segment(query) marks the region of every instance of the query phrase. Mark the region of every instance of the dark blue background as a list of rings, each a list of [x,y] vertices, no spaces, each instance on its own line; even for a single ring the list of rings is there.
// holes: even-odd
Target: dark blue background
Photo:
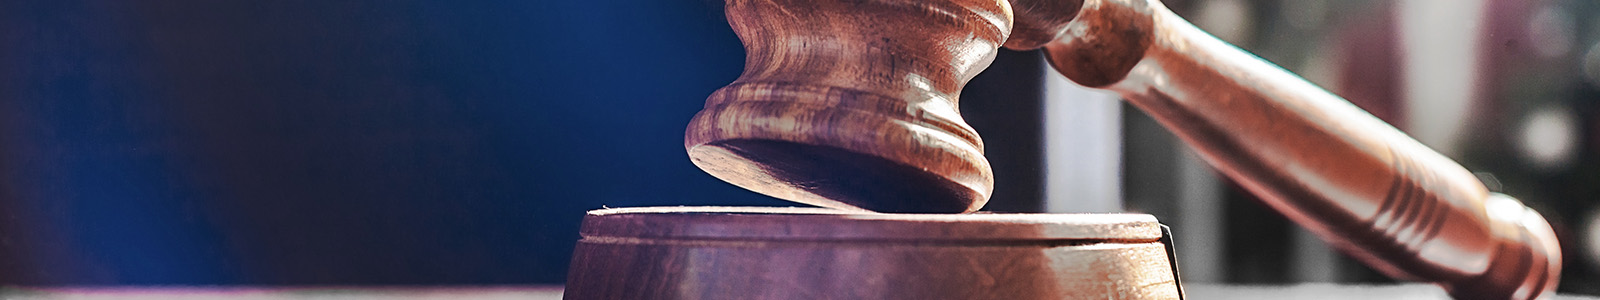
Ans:
[[[743,49],[721,16],[720,1],[199,1],[84,1],[0,0],[0,284],[475,284],[561,282],[583,210],[601,207],[686,204],[787,205],[717,181],[689,164],[682,147],[682,130],[710,92],[736,78],[743,64]]]
[[[710,93],[735,79],[743,68],[744,50],[722,16],[721,0],[494,1],[362,0],[218,1],[184,0],[116,1],[0,0],[0,285],[394,285],[562,283],[583,212],[595,208],[662,205],[793,205],[725,184],[691,165],[681,144],[684,127]],[[965,119],[984,135],[998,184],[988,210],[1037,211],[1041,206],[1040,79],[1045,72],[1038,52],[1003,52],[994,64],[962,93]]]

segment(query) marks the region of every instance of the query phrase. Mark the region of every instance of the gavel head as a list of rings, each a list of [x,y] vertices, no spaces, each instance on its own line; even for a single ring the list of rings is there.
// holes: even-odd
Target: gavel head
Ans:
[[[713,93],[686,130],[685,145],[694,164],[717,178],[770,196],[818,206],[886,212],[970,212],[982,207],[992,191],[993,177],[978,134],[960,117],[956,100],[963,85],[989,65],[1012,28],[1010,5],[1002,0],[729,0],[726,6],[728,20],[747,48],[746,69],[737,81]]]

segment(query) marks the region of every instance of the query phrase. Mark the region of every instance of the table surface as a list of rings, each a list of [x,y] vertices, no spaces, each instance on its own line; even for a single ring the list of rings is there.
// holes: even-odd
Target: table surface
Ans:
[[[461,299],[476,300],[524,300],[561,299],[561,286],[404,287],[228,287],[0,287],[0,300],[52,300],[61,299],[84,300],[116,299],[137,300],[187,300],[210,299],[272,300],[308,299],[321,300],[353,300],[376,299],[427,300]],[[1278,286],[1247,286],[1186,283],[1187,299],[1194,299],[1407,299],[1449,299],[1444,293],[1434,286],[1422,284],[1372,285],[1307,284]],[[1554,299],[1600,299],[1594,296],[1558,295]]]

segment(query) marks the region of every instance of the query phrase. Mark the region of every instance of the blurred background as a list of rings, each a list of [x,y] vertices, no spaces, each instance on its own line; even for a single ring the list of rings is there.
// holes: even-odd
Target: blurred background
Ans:
[[[682,146],[683,128],[712,91],[734,80],[742,69],[744,51],[722,17],[721,1],[418,1],[92,1],[0,0],[0,286],[125,285],[444,285],[561,284],[584,211],[604,207],[668,205],[792,205],[720,182],[690,165]],[[1553,222],[1566,256],[1562,292],[1600,295],[1600,264],[1600,83],[1600,3],[1581,0],[1168,0],[1168,5],[1204,29],[1331,89],[1475,171],[1492,189],[1518,197]],[[1006,51],[962,93],[962,114],[984,137],[999,182],[988,210],[1015,212],[1141,212],[1154,214],[1174,228],[1185,281],[1253,284],[1390,282],[1385,277],[1336,253],[1209,169],[1159,125],[1113,96],[1077,88],[1044,66],[1040,53]]]

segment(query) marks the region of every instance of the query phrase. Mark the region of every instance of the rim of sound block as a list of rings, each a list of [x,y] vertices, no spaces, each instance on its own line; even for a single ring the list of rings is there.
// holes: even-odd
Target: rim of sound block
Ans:
[[[1101,214],[991,213],[948,214],[902,214],[850,211],[822,208],[788,207],[747,207],[678,206],[674,207],[642,207],[601,209],[589,211],[579,233],[585,238],[618,238],[798,241],[891,241],[980,243],[999,242],[1155,242],[1163,236],[1160,225],[1155,217],[1147,214]]]

